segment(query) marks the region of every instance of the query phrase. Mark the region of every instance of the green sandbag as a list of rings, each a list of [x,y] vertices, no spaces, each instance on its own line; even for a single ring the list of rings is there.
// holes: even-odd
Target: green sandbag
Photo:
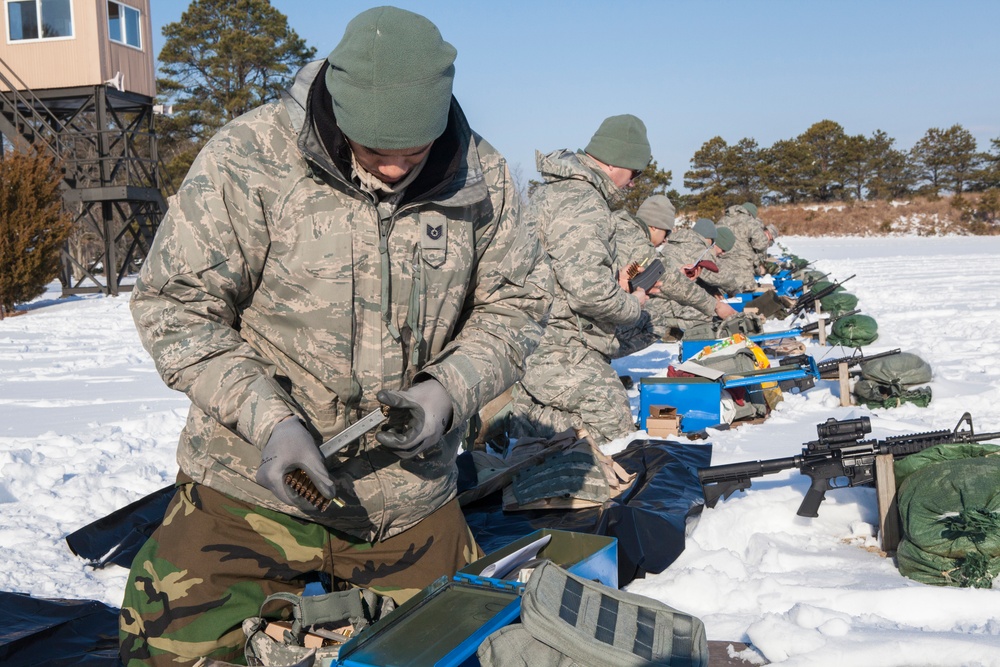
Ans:
[[[866,315],[858,314],[838,319],[833,323],[830,334],[827,339],[830,344],[853,348],[861,347],[873,343],[878,337],[878,327],[874,318]]]
[[[996,482],[1000,475],[1000,446],[974,443],[940,445],[896,461],[899,506],[903,536],[897,551],[898,566],[902,575],[927,584],[988,588],[1000,573],[1000,489]]]
[[[910,403],[920,407],[927,407],[932,400],[932,391],[930,387],[921,387],[910,389],[904,389],[896,385],[885,384],[862,379],[857,381],[852,391],[859,404],[864,405],[869,408],[894,408],[906,403]]]
[[[792,270],[799,270],[804,269],[808,266],[810,262],[806,259],[793,254],[789,254],[788,257],[788,262],[791,266]]]
[[[931,387],[916,387],[916,385],[930,382],[932,374],[929,364],[916,354],[905,352],[868,361],[861,363],[862,377],[854,385],[853,392],[860,402],[870,408],[888,408],[897,407],[904,403],[912,403],[920,407],[926,407],[932,399]]]
[[[837,291],[820,299],[820,305],[823,311],[829,313],[835,317],[841,314],[855,309],[858,303],[858,298],[853,294],[843,291]]]
[[[862,378],[888,384],[895,384],[905,387],[930,382],[932,378],[931,368],[928,363],[916,354],[907,352],[906,352],[861,362]]]
[[[931,465],[949,461],[979,458],[993,454],[1000,450],[1000,445],[987,443],[973,442],[969,443],[954,443],[938,445],[895,460],[893,467],[894,478],[897,489],[901,487],[912,474]]]

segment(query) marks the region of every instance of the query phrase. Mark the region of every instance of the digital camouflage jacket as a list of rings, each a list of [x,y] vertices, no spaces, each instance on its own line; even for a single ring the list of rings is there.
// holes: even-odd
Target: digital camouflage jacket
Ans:
[[[733,231],[736,238],[736,244],[730,253],[743,255],[752,259],[754,266],[760,265],[766,260],[770,241],[766,235],[763,223],[748,212],[741,206],[731,206],[726,209],[725,214],[718,224],[720,226],[727,226]]]
[[[684,266],[694,264],[700,260],[715,261],[715,256],[706,244],[703,237],[689,228],[675,228],[663,246],[662,255],[665,268],[669,269],[678,269]]]
[[[453,428],[436,447],[416,459],[404,462],[369,436],[341,451],[329,467],[345,507],[305,517],[370,541],[400,533],[449,501],[456,494],[455,456],[469,418],[520,377],[526,357],[538,344],[551,301],[551,275],[535,235],[520,222],[518,196],[503,157],[471,130],[454,99],[446,132],[437,140],[425,167],[396,210],[383,211],[350,180],[350,152],[337,127],[316,122],[321,97],[324,60],[305,66],[281,101],[266,104],[227,124],[201,151],[171,205],[134,289],[131,306],[140,336],[167,385],[188,395],[192,404],[178,447],[179,468],[192,479],[237,498],[297,516],[306,516],[254,482],[261,451],[277,421],[297,414],[321,443],[376,406],[376,391],[408,386],[418,372],[435,377],[448,390],[453,402]]]
[[[660,258],[666,269],[661,279],[660,292],[645,306],[650,312],[660,307],[664,301],[672,301],[685,306],[693,307],[710,317],[714,314],[716,300],[693,281],[683,275],[679,267],[669,267],[650,240],[648,231],[643,222],[623,208],[616,212],[615,244],[622,264],[626,265],[632,262],[647,263],[656,258]]]
[[[555,290],[552,311],[541,346],[583,345],[610,358],[617,349],[616,326],[634,324],[642,313],[638,300],[619,286],[616,276],[621,266],[614,242],[615,220],[611,207],[620,198],[620,192],[606,175],[585,155],[562,150],[545,155],[536,152],[536,163],[544,181],[533,192],[525,217],[536,227],[550,261],[555,279]]]

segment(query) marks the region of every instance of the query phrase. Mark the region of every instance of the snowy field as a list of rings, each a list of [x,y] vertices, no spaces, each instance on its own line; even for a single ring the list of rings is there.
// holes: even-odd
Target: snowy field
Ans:
[[[1000,590],[933,588],[901,577],[891,560],[878,553],[876,502],[874,489],[831,489],[815,520],[795,516],[810,480],[791,471],[755,480],[752,488],[708,509],[689,526],[686,550],[666,572],[634,582],[629,588],[701,617],[711,639],[751,642],[769,662],[791,666],[1000,666]],[[67,549],[64,536],[173,481],[175,444],[187,410],[186,398],[164,388],[134,331],[126,298],[80,297],[62,300],[54,290],[24,308],[29,312],[0,322],[0,590],[41,597],[95,599],[117,607],[121,600],[127,573],[123,568],[91,569]],[[714,464],[791,456],[816,435],[815,425],[829,418],[872,417],[873,437],[953,427],[963,412],[971,411],[977,430],[1000,431],[1000,311],[996,286],[1000,283],[1000,237],[894,237],[888,238],[780,239],[791,251],[815,261],[816,268],[840,279],[857,274],[845,287],[859,297],[859,307],[878,321],[880,337],[868,352],[898,347],[922,355],[934,367],[933,402],[924,410],[910,405],[888,411],[841,407],[833,383],[822,382],[804,394],[789,395],[766,423],[713,434]],[[614,363],[619,372],[637,378],[663,371],[676,357],[677,345],[662,344]],[[817,359],[847,352],[810,348]],[[618,451],[628,443],[616,441],[607,450]]]

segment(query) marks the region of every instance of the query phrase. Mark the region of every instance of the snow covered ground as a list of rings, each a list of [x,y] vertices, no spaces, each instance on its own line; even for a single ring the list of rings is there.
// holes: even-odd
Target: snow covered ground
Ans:
[[[872,488],[830,490],[816,520],[795,515],[809,480],[791,470],[754,481],[753,487],[707,510],[691,524],[685,553],[665,572],[633,583],[629,588],[699,616],[706,624],[710,639],[751,642],[768,661],[785,665],[948,666],[1000,665],[1000,590],[933,588],[901,577],[890,559],[878,554],[876,500]],[[43,597],[96,599],[117,607],[127,578],[124,568],[91,569],[66,548],[65,535],[171,482],[175,474],[175,444],[187,410],[186,398],[164,388],[133,330],[126,296],[59,299],[57,287],[26,307],[28,313],[0,321],[0,589]],[[1000,313],[996,285],[1000,284],[1000,237],[903,237],[879,238],[782,238],[783,244],[839,279],[858,274],[845,288],[859,297],[861,309],[878,320],[880,335],[871,352],[897,347],[920,354],[934,367],[933,401],[927,409],[906,406],[891,410],[840,407],[836,389],[824,381],[804,394],[789,395],[766,423],[713,434],[714,464],[791,456],[816,435],[815,426],[829,417],[872,416],[873,437],[953,427],[962,413],[970,410],[978,430],[1000,431]],[[662,344],[614,363],[619,372],[636,378],[660,372],[676,357],[677,345]],[[812,349],[816,356],[840,356],[844,351]]]

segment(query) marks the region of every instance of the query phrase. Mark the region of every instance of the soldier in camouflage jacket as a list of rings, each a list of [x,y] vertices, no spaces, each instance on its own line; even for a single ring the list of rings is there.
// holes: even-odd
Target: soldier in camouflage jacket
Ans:
[[[719,270],[714,273],[703,274],[700,281],[726,295],[753,292],[757,286],[754,274],[752,258],[738,249],[735,234],[730,228],[719,225],[717,229],[717,237],[712,248],[717,266]]]
[[[744,263],[751,262],[753,274],[758,274],[757,268],[763,265],[767,258],[768,249],[771,244],[772,240],[765,226],[755,215],[757,209],[753,204],[748,203],[740,205],[727,207],[723,218],[718,222],[719,226],[726,226],[733,230],[736,240],[736,245],[728,254],[737,255],[743,258]]]
[[[674,329],[684,331],[696,325],[711,323],[714,316],[725,317],[736,312],[728,304],[715,298],[693,280],[685,275],[679,265],[668,268],[662,277],[659,292],[652,295],[645,308],[650,314],[653,333],[660,339],[670,335]],[[615,243],[624,264],[638,262],[643,265],[659,257],[666,267],[670,262],[661,253],[674,231],[674,208],[665,195],[654,195],[643,202],[635,216],[623,209],[615,212],[616,222]],[[658,229],[662,230],[663,241],[655,247],[650,233]],[[680,229],[677,233],[683,238],[689,230]]]
[[[239,623],[268,593],[301,590],[308,572],[318,568],[352,583],[399,592],[402,599],[476,556],[477,550],[457,506],[455,458],[471,416],[515,381],[540,339],[551,302],[552,277],[535,234],[520,220],[518,193],[502,156],[471,129],[451,92],[455,51],[425,17],[383,6],[358,15],[328,59],[306,65],[282,100],[263,105],[225,126],[201,151],[169,209],[133,292],[132,311],[142,340],[168,386],[186,393],[192,404],[178,447],[181,489],[162,527],[136,559],[122,611],[122,657],[126,664],[179,664],[203,655],[229,660],[238,646]],[[389,404],[394,430],[366,436],[345,448],[323,469],[317,446],[381,403]],[[319,512],[280,486],[283,473],[297,464],[290,452],[301,452],[318,487],[335,493],[343,504]],[[167,557],[169,546],[202,533],[232,556],[210,561],[196,542]],[[224,530],[191,525],[211,507],[221,507],[226,531],[239,529],[240,545]],[[202,603],[214,613],[198,615],[197,633],[187,626],[193,608]],[[277,461],[285,466],[267,478],[260,473]],[[177,571],[192,577],[179,586]]]
[[[526,374],[513,393],[512,435],[546,437],[570,428],[584,429],[599,443],[608,442],[635,430],[628,396],[609,362],[617,350],[616,327],[636,324],[648,297],[641,289],[629,294],[618,279],[623,265],[614,243],[615,217],[611,210],[620,204],[621,191],[648,163],[651,157],[644,124],[637,117],[625,115],[606,119],[583,152],[559,150],[547,155],[537,154],[537,167],[544,180],[534,191],[525,216],[536,226],[552,266],[556,288],[551,316],[538,350],[528,359]]]

